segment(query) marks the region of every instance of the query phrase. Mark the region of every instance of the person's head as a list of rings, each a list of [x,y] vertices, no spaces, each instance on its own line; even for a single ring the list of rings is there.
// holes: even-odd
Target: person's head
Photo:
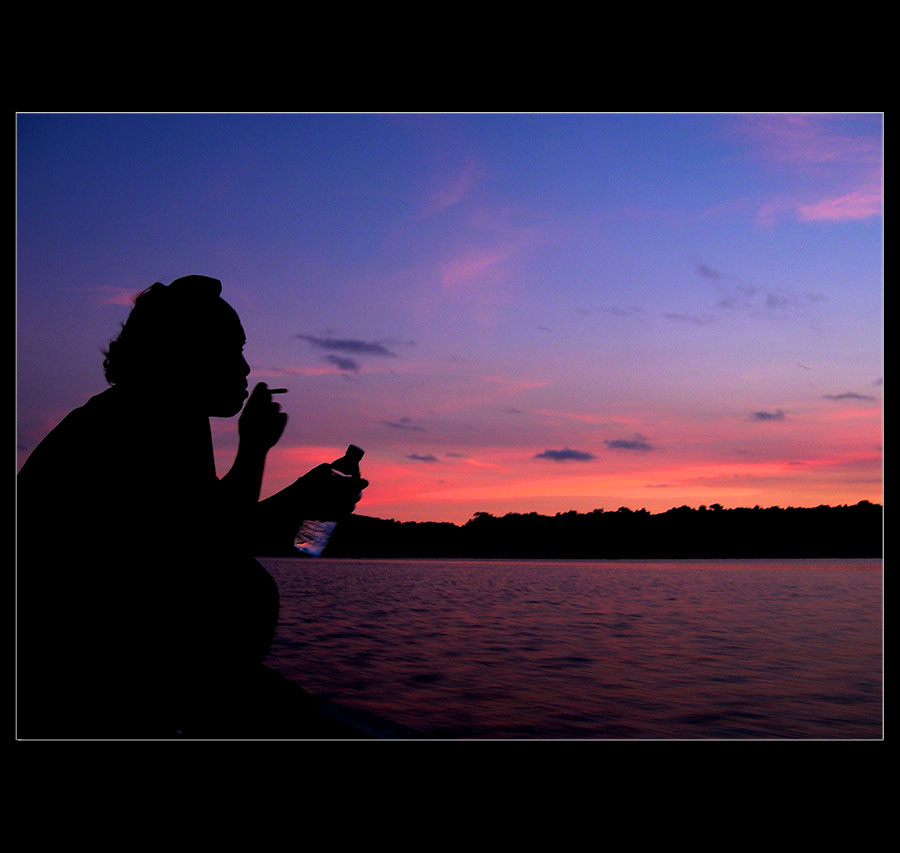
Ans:
[[[118,337],[109,343],[103,364],[105,377],[109,384],[153,393],[183,389],[180,397],[191,398],[206,415],[228,417],[239,412],[247,395],[247,379],[250,369],[242,353],[245,337],[238,315],[221,297],[222,284],[218,279],[193,275],[177,279],[167,286],[158,282],[140,293]]]

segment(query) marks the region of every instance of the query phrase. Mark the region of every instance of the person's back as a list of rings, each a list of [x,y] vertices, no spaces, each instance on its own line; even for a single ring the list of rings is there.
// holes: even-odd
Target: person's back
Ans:
[[[181,725],[178,700],[201,674],[218,677],[242,654],[261,662],[277,616],[277,591],[238,543],[222,541],[217,481],[202,424],[181,424],[175,437],[171,422],[113,387],[70,414],[46,439],[24,465],[18,477],[18,586],[20,733],[49,733],[53,736],[172,736]],[[271,623],[259,628],[260,613]]]
[[[121,723],[140,732],[146,729],[135,720],[142,707],[134,695],[134,670],[147,669],[134,642],[148,643],[147,616],[156,597],[158,577],[145,578],[150,548],[144,551],[141,532],[152,538],[153,519],[144,510],[152,489],[142,490],[128,446],[145,444],[134,431],[135,418],[129,418],[117,389],[110,389],[69,414],[34,451],[19,472],[17,502],[18,653],[19,729],[21,736],[110,736]],[[150,701],[160,699],[159,691],[154,691]],[[148,707],[149,717],[159,716]]]

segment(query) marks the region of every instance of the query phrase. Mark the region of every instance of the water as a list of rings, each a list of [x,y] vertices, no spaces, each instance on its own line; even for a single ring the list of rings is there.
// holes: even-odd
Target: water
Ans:
[[[310,690],[332,700],[412,727],[426,736],[444,738],[673,739],[877,739],[882,737],[882,568],[880,560],[528,562],[518,561],[263,559],[282,591],[282,617],[268,662]]]

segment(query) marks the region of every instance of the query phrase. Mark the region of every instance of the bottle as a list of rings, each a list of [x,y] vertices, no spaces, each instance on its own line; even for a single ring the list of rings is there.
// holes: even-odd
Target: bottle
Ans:
[[[295,537],[294,545],[297,550],[311,556],[320,556],[327,545],[331,535],[337,524],[337,520],[331,519],[307,519],[302,524]],[[362,449],[352,444],[348,446],[344,456],[331,463],[331,475],[336,478],[360,478],[360,472],[359,463],[364,453]]]

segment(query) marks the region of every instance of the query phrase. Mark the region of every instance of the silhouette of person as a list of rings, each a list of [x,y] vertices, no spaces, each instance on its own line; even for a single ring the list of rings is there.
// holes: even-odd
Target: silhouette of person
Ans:
[[[352,512],[366,480],[335,484],[326,464],[316,467],[269,501],[259,502],[265,456],[282,435],[287,419],[264,382],[248,393],[249,367],[242,352],[246,337],[237,313],[221,297],[221,281],[203,276],[189,276],[143,290],[105,355],[104,372],[110,387],[67,415],[33,451],[17,476],[17,647],[18,732],[22,738],[91,738],[344,736],[316,720],[310,695],[263,665],[278,620],[279,598],[275,581],[252,556],[259,541],[288,548],[302,519]],[[238,423],[239,445],[232,468],[220,480],[216,475],[209,417],[234,417],[243,408]]]

